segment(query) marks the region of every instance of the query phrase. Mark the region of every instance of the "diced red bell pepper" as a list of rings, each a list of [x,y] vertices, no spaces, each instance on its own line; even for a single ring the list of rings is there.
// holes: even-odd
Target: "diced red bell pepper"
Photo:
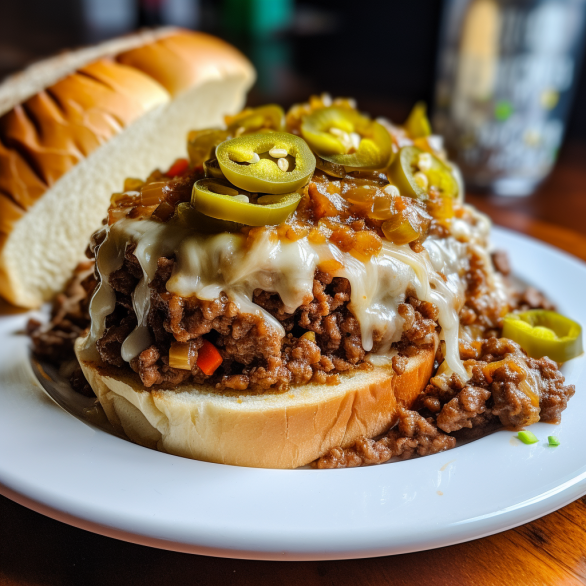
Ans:
[[[204,339],[203,345],[198,352],[197,365],[205,374],[209,376],[213,374],[223,361],[223,359],[215,346],[210,342]]]
[[[166,176],[173,177],[180,176],[184,174],[189,168],[189,161],[186,159],[177,159],[165,174]]]

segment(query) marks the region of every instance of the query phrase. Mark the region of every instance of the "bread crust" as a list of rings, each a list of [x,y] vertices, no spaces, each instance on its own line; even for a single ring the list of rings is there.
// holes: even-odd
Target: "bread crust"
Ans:
[[[80,354],[86,339],[79,339],[76,344],[76,352],[85,376],[98,398],[111,424],[135,443],[175,455],[212,462],[249,467],[274,468],[294,468],[308,464],[336,446],[349,447],[361,436],[375,437],[396,423],[398,406],[410,407],[426,385],[431,375],[435,354],[434,348],[423,349],[411,357],[403,374],[397,375],[390,365],[341,375],[339,385],[319,385],[313,384],[292,386],[286,393],[272,392],[259,394],[218,392],[210,385],[180,386],[172,390],[145,390],[137,375],[128,368],[118,369],[99,362],[84,361]]]
[[[142,33],[49,59],[10,79],[0,87],[0,265],[0,294],[12,303],[25,307],[37,307],[60,290],[83,254],[87,241],[106,213],[111,192],[121,189],[124,177],[137,173],[148,174],[155,165],[141,150],[129,152],[124,140],[115,141],[116,147],[108,147],[118,137],[132,131],[131,145],[157,141],[163,143],[157,161],[165,166],[184,153],[185,134],[189,129],[222,123],[222,115],[240,110],[246,92],[254,80],[253,67],[235,48],[209,35],[176,29],[164,29]],[[87,159],[104,168],[89,176],[85,190],[74,171]],[[63,216],[69,218],[57,236],[46,229],[46,224],[64,224]],[[93,198],[87,207],[71,201],[75,198]],[[191,98],[197,112],[191,113],[188,102]],[[51,199],[51,206],[38,205],[47,198]],[[63,253],[63,247],[70,247],[70,253]],[[17,230],[24,221],[27,229]],[[183,118],[183,126],[176,123],[178,118]],[[106,146],[108,155],[100,155]],[[28,239],[36,240],[29,248]]]

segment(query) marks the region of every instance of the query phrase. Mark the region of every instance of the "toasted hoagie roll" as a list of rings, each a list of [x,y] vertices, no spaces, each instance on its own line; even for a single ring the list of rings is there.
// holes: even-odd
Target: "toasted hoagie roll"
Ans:
[[[0,86],[0,295],[16,305],[34,308],[60,291],[83,254],[91,233],[98,227],[106,212],[111,194],[121,188],[125,177],[145,177],[154,167],[169,165],[185,151],[185,137],[188,129],[222,124],[224,114],[238,112],[254,79],[253,67],[235,48],[209,35],[170,28],[141,33],[47,59],[12,77]]]

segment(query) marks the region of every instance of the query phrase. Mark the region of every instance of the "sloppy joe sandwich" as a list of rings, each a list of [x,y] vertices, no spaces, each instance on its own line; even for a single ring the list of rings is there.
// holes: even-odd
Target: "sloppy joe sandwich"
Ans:
[[[419,104],[401,127],[360,112],[352,100],[323,96],[284,112],[277,104],[246,110],[225,119],[225,125],[190,132],[187,143],[188,159],[162,160],[160,168],[144,179],[127,178],[121,191],[112,194],[106,220],[90,241],[98,283],[89,306],[90,328],[76,343],[76,355],[111,424],[137,443],[181,456],[240,466],[291,468],[317,462],[317,467],[338,467],[383,462],[395,456],[427,455],[454,447],[459,434],[483,433],[500,425],[523,427],[539,420],[557,422],[574,390],[565,384],[555,362],[502,337],[503,319],[516,309],[541,312],[528,327],[550,329],[566,359],[580,350],[563,339],[567,322],[541,324],[551,312],[523,304],[491,261],[488,218],[464,203],[460,174],[449,161]]]

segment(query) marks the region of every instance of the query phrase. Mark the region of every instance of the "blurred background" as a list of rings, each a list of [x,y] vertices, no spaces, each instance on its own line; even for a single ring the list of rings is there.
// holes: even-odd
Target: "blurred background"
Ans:
[[[276,101],[286,106],[325,91],[335,96],[353,96],[362,110],[402,123],[415,101],[424,100],[430,106],[436,129],[447,137],[447,148],[463,169],[469,185],[478,190],[507,195],[523,195],[535,191],[556,160],[561,142],[586,144],[586,76],[583,63],[586,0],[411,0],[407,2],[326,0],[12,0],[3,2],[0,20],[0,78],[40,58],[70,47],[92,43],[141,28],[169,24],[210,32],[231,41],[249,57],[258,71],[258,81],[249,98],[250,105]]]

